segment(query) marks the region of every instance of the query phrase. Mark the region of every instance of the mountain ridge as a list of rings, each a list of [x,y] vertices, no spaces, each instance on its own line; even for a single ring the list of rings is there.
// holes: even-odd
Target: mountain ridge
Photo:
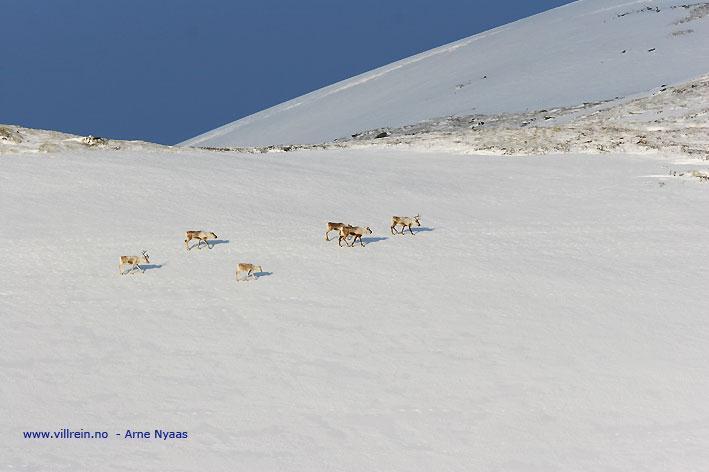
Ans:
[[[616,0],[575,2],[435,48],[336,83],[235,121],[181,143],[190,146],[253,146],[277,144],[312,144],[340,138],[365,130],[382,127],[398,127],[433,118],[459,114],[515,112],[608,99],[635,94],[663,85],[687,81],[709,72],[709,26],[706,17],[709,2],[687,3],[675,0],[623,2]]]

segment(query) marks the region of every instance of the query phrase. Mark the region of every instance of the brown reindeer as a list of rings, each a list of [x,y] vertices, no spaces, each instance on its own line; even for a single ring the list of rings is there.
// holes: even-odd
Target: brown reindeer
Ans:
[[[256,272],[263,272],[261,266],[249,263],[238,263],[236,271],[236,281],[238,282],[240,281],[239,276],[240,273],[246,272],[246,278],[242,280],[248,280],[250,276],[251,276]]]
[[[412,235],[415,233],[412,231],[412,227],[414,224],[420,227],[421,226],[420,219],[420,215],[416,215],[415,217],[404,217],[392,216],[392,223],[390,227],[392,234],[404,234],[404,232],[407,227]],[[400,233],[395,229],[399,225],[403,226]]]
[[[327,230],[325,234],[325,240],[330,242],[329,238],[329,234],[332,230],[333,231],[339,232],[341,228],[345,226],[349,226],[349,225],[342,223],[327,222]]]
[[[185,233],[186,237],[184,241],[185,247],[188,251],[192,249],[189,247],[189,242],[194,239],[197,239],[198,241],[197,245],[193,247],[201,248],[202,243],[206,244],[210,250],[214,246],[209,244],[208,239],[217,239],[217,235],[212,232],[198,231],[192,230]]]
[[[146,251],[142,251],[142,256],[120,256],[119,261],[119,273],[122,275],[133,272],[136,268],[144,272],[146,271],[138,264],[144,263],[149,264],[149,256]],[[131,268],[126,272],[123,271],[123,266],[127,264],[131,264]]]
[[[362,236],[366,234],[372,234],[372,230],[368,227],[361,227],[345,226],[340,229],[340,234],[338,244],[341,248],[343,239],[346,245],[352,248],[358,239],[360,243],[363,248],[365,245],[362,240]],[[352,243],[348,245],[347,240],[349,236],[353,236]]]

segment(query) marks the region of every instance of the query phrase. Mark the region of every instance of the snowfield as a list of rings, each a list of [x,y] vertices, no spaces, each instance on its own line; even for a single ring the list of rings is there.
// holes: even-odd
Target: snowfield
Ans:
[[[690,80],[709,72],[709,2],[684,0],[581,0],[402,60],[332,85],[204,133],[183,143],[190,146],[261,146],[277,144],[313,144],[345,137],[374,128],[389,127],[395,128],[438,117],[527,112],[533,110],[574,106],[581,103],[611,100]]]
[[[57,133],[21,130],[29,144],[42,142],[54,152],[6,153],[0,157],[0,255],[7,265],[0,278],[3,341],[0,345],[0,470],[87,470],[302,470],[528,470],[702,470],[709,462],[709,386],[706,307],[709,184],[687,174],[708,169],[706,160],[623,155],[473,156],[380,146],[263,154],[225,153],[133,143],[90,148]],[[373,227],[366,247],[342,248],[322,237],[328,219]],[[22,431],[66,429],[110,432],[110,439],[23,439]],[[421,212],[424,224],[413,237],[389,234],[390,215]],[[213,250],[183,250],[183,230],[214,230],[220,238]],[[136,254],[147,248],[152,260],[144,274],[118,276],[118,255]],[[189,439],[122,439],[126,429],[186,431]],[[262,264],[265,274],[253,282],[235,284],[234,268],[241,261]]]
[[[709,2],[585,0],[429,51],[312,93],[171,147],[144,142],[89,138],[4,124],[0,129],[0,324],[0,471],[526,471],[705,471],[709,465],[709,298],[709,217]],[[323,238],[328,220],[373,228],[363,247],[344,247]],[[119,276],[119,255],[139,255],[143,249],[151,256],[144,273]],[[392,235],[389,230],[391,215],[410,216],[423,215],[415,235]],[[184,250],[185,230],[214,231],[214,249]],[[105,432],[106,439],[27,438],[26,433]],[[261,264],[263,271],[254,281],[235,283],[238,262]]]

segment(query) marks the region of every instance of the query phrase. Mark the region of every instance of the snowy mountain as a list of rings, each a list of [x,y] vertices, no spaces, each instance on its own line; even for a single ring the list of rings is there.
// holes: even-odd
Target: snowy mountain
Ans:
[[[709,262],[709,89],[706,3],[598,1],[584,1],[435,50],[309,95],[228,126],[193,144],[208,149],[89,137],[0,125],[0,305],[0,471],[236,470],[257,471],[677,471],[704,470],[709,462],[709,331],[706,290]],[[328,220],[370,227],[363,246],[344,247],[324,237]],[[185,249],[185,230],[215,231],[212,248]],[[142,271],[119,275],[119,256],[143,254],[150,256]],[[422,217],[412,234],[392,234],[392,215]],[[248,281],[236,283],[235,270],[239,262],[259,263],[262,271]],[[273,145],[279,142],[317,142],[343,137],[321,144]]]
[[[397,127],[436,117],[530,111],[545,108],[577,105],[585,101],[602,101],[644,92],[656,87],[685,81],[709,72],[709,3],[682,0],[627,1],[621,0],[583,0],[431,50],[321,89],[208,132],[182,143],[191,146],[243,146],[324,142],[378,127]]]

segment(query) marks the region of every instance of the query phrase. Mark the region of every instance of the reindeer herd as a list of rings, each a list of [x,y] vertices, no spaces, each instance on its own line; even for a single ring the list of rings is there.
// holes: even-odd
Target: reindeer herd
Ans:
[[[360,245],[364,248],[363,236],[373,234],[372,230],[368,227],[360,227],[342,223],[328,222],[326,227],[325,240],[330,241],[329,234],[334,231],[339,232],[338,244],[341,248],[344,240],[345,246],[352,247],[359,241]],[[215,240],[219,237],[213,232],[208,232],[200,230],[190,230],[185,233],[184,245],[186,250],[199,249],[204,245],[209,249],[213,248],[214,244],[210,244],[209,240]],[[150,264],[149,256],[144,249],[141,256],[119,256],[119,271],[120,275],[132,274],[135,270],[146,271],[140,264]],[[412,229],[413,226],[421,226],[419,214],[413,217],[392,216],[390,230],[392,234],[404,234],[407,227],[411,235],[415,235]],[[262,266],[250,263],[237,263],[235,277],[237,282],[256,277],[256,273],[263,273]],[[130,265],[129,269],[124,271],[125,265]],[[197,243],[189,246],[194,239]],[[396,229],[401,225],[401,230]],[[351,237],[351,243],[347,243]]]

